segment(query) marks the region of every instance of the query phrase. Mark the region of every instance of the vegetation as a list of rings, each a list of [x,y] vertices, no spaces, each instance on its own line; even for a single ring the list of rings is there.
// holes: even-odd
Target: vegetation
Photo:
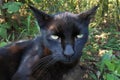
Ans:
[[[88,80],[92,79],[93,80],[119,80],[120,78],[120,0],[1,0],[0,3],[0,46],[3,46],[10,42],[15,41],[22,39],[28,39],[32,38],[38,34],[39,32],[39,28],[31,12],[28,7],[28,4],[31,4],[37,7],[41,10],[51,14],[52,13],[68,11],[71,12],[78,13],[85,10],[90,8],[94,5],[100,4],[98,5],[100,6],[95,17],[92,21],[89,28],[90,32],[89,40],[83,52],[83,55],[81,59],[81,65],[86,67],[88,70],[87,74],[84,76],[89,78],[88,79]]]

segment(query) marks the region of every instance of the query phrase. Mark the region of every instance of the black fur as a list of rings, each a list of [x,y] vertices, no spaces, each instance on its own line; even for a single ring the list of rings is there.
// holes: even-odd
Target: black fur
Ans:
[[[31,6],[30,7],[32,11],[33,11],[36,18],[41,29],[41,36],[39,36],[36,38],[31,40],[13,43],[4,47],[0,48],[0,80],[63,80],[63,76],[70,73],[68,72],[73,69],[77,65],[82,54],[82,50],[84,46],[87,41],[89,32],[88,30],[88,26],[90,22],[91,17],[96,13],[96,10],[98,6],[96,6],[89,10],[85,12],[83,12],[79,14],[74,14],[67,12],[61,13],[54,15],[49,15],[43,12],[42,12],[35,8]]]

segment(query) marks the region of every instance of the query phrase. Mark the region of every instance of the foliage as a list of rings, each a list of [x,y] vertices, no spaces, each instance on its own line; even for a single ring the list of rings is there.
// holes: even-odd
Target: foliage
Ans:
[[[9,29],[9,25],[6,23],[2,24],[0,24],[0,36],[3,38],[7,38],[7,29]]]
[[[118,80],[120,76],[120,57],[118,58],[114,55],[112,54],[112,50],[110,50],[110,51],[105,53],[102,58],[101,62],[99,64],[101,65],[98,65],[100,69],[100,77],[102,75],[104,80]]]
[[[98,79],[99,80],[119,80],[120,76],[120,55],[119,57],[112,54],[114,52],[112,50],[105,52],[105,54],[101,57],[101,61],[97,63],[98,71],[96,73],[97,75],[93,74],[90,76],[92,76],[94,80]]]
[[[7,2],[9,3],[5,3],[2,7],[2,9],[7,9],[7,12],[10,13],[18,12],[20,8],[20,6],[23,4],[20,2]]]
[[[94,5],[99,4],[99,8],[95,17],[90,25],[89,29],[90,33],[89,40],[84,49],[84,52],[80,62],[83,62],[87,66],[91,68],[89,73],[89,76],[95,80],[118,80],[118,78],[120,78],[120,33],[120,0],[6,0],[2,2],[4,2],[0,8],[0,46],[4,46],[5,45],[9,42],[14,41],[21,39],[29,39],[39,33],[39,29],[38,25],[28,7],[28,4],[31,4],[43,11],[50,14],[58,12],[70,11],[71,12],[78,13],[85,10],[90,8]]]

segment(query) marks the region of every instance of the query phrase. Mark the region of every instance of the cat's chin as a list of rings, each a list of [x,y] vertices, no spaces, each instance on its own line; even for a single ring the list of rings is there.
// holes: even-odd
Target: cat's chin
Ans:
[[[65,61],[61,63],[65,64],[73,64],[75,62],[71,61]]]
[[[64,60],[60,61],[62,64],[70,65],[78,63],[78,60]]]

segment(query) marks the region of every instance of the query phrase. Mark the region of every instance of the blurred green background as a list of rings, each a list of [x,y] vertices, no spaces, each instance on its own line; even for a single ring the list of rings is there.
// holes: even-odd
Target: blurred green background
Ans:
[[[89,26],[90,36],[89,34],[89,39],[84,49],[83,54],[80,65],[87,67],[88,71],[85,77],[86,77],[86,80],[119,80],[120,78],[120,0],[0,0],[0,46],[3,46],[11,42],[13,42],[22,39],[29,39],[33,38],[39,34],[39,27],[37,24],[33,15],[28,7],[28,3],[29,5],[33,5],[39,9],[47,13],[52,14],[56,13],[57,12],[61,12],[68,11],[74,13],[79,13],[81,12],[89,9],[95,5],[99,4],[100,6],[96,14],[95,18],[91,20],[91,24]]]

